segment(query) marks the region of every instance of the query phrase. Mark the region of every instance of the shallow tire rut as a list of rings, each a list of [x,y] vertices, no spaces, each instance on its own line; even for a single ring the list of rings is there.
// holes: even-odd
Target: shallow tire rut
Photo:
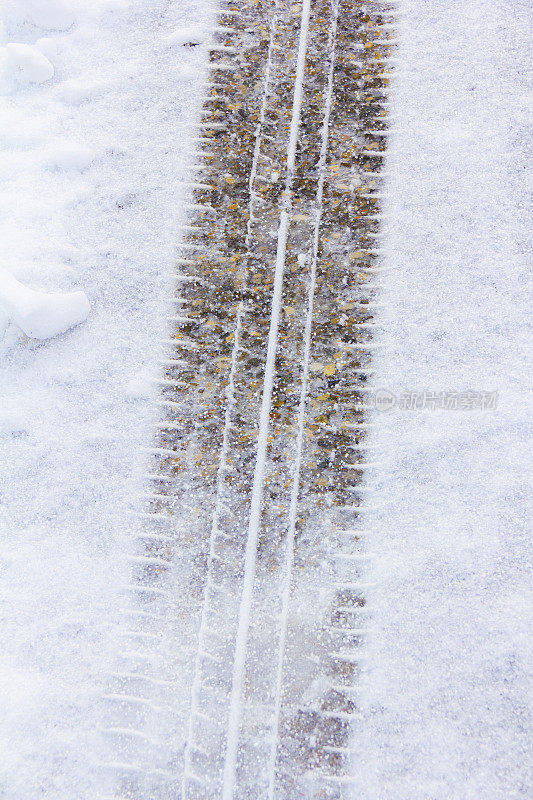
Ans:
[[[152,451],[146,509],[133,559],[132,597],[122,665],[114,676],[108,701],[119,706],[108,729],[115,753],[109,765],[115,798],[206,800],[348,798],[353,765],[350,742],[366,628],[365,575],[367,560],[359,515],[364,502],[361,480],[371,461],[365,448],[366,413],[378,298],[381,169],[386,143],[386,98],[394,12],[385,3],[348,0],[246,0],[222,3],[209,51],[210,75],[198,137],[198,159],[191,169],[189,217],[179,248],[175,308],[166,337],[160,392],[162,417]]]

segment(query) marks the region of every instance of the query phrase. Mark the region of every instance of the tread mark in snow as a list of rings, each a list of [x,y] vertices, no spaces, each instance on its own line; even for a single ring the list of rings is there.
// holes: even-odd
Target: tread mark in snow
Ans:
[[[110,771],[117,776],[115,798],[206,800],[345,798],[354,768],[349,736],[357,711],[357,688],[367,616],[364,577],[368,561],[359,511],[364,505],[362,475],[372,462],[364,443],[375,312],[379,309],[378,276],[381,170],[386,144],[387,57],[394,42],[392,9],[376,0],[300,0],[296,2],[225,2],[209,53],[210,71],[199,134],[199,159],[191,172],[189,215],[178,259],[176,315],[171,318],[159,388],[163,415],[151,453],[147,508],[132,556],[134,619],[125,626],[123,660],[107,695],[113,715],[106,736],[118,739]]]

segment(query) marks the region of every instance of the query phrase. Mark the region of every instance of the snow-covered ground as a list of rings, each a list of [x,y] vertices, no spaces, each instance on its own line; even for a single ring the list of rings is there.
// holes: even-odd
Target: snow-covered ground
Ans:
[[[527,320],[529,262],[527,174],[528,118],[531,54],[527,52],[531,8],[528,0],[447,0],[406,0],[399,5],[401,42],[390,119],[394,130],[388,162],[382,325],[386,351],[377,361],[376,387],[397,396],[395,409],[375,413],[373,442],[380,467],[368,481],[370,502],[386,504],[368,523],[375,585],[368,595],[374,622],[364,692],[366,713],[356,739],[360,767],[354,797],[370,800],[505,800],[532,796],[527,743],[530,721],[526,697],[531,658],[528,639],[531,617],[528,490],[531,467],[528,419],[531,367]],[[478,393],[499,393],[498,408],[460,410],[484,402]],[[456,403],[459,410],[439,410],[442,403]],[[444,398],[423,395],[424,391],[448,393]],[[414,400],[427,408],[411,411]]]
[[[206,24],[211,4],[195,0],[5,0],[0,11],[0,431],[0,797],[9,800],[95,800],[104,785],[99,764],[106,752],[98,701],[114,656],[113,630],[128,572],[122,556],[141,506],[143,450],[150,440],[152,391],[147,376],[156,373],[158,342],[164,329],[183,190],[180,185],[192,148],[191,122],[196,118],[203,53],[181,46],[190,35],[176,28]],[[360,754],[354,797],[370,800],[507,800],[529,796],[526,746],[527,598],[527,383],[525,305],[527,290],[526,162],[528,91],[528,0],[402,0],[398,73],[394,82],[384,264],[382,324],[386,352],[378,359],[376,386],[397,398],[394,409],[375,413],[374,445],[380,466],[368,480],[370,501],[387,504],[367,520],[375,585],[368,595],[374,625],[362,690],[364,715],[354,743]],[[39,342],[23,334],[5,297],[14,284],[2,279],[3,269],[30,289],[55,294],[84,291],[92,308],[85,322],[55,338]],[[401,409],[423,391],[446,392],[445,403],[481,403],[479,392],[499,392],[497,409],[431,410],[444,400],[427,398],[425,410]]]
[[[24,336],[5,303],[8,279],[0,272],[0,795],[4,800],[96,800],[102,771],[97,767],[106,745],[99,733],[98,698],[113,657],[112,620],[118,618],[119,593],[128,571],[119,555],[128,550],[128,534],[141,506],[140,475],[150,437],[150,385],[146,377],[157,373],[158,343],[165,329],[166,301],[170,298],[174,248],[184,191],[180,183],[191,150],[189,127],[196,116],[201,54],[166,41],[179,26],[206,23],[210,5],[202,1],[138,0],[8,0],[1,5],[0,44],[0,268],[32,289],[57,294],[83,290],[92,306],[87,321],[59,337],[42,342]]]

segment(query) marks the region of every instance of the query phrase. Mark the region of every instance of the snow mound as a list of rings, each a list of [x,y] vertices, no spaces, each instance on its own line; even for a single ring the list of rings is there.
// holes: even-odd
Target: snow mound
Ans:
[[[58,54],[58,47],[55,39],[48,37],[43,37],[36,41],[35,46],[42,54],[52,62],[57,58]]]
[[[50,170],[67,171],[81,171],[87,169],[91,164],[95,157],[95,151],[90,148],[80,144],[68,142],[62,142],[48,149],[45,158],[45,167]]]
[[[90,304],[84,292],[80,291],[63,294],[49,294],[33,290],[23,285],[5,270],[0,269],[0,307],[22,330],[29,338],[45,339],[54,337],[85,321],[90,311]]]
[[[74,13],[69,3],[64,0],[25,0],[26,13],[34,24],[43,29],[65,30],[71,27],[75,21]]]
[[[188,27],[182,27],[177,29],[166,38],[167,44],[173,46],[180,46],[201,44],[205,37],[205,32],[201,27],[195,26]]]
[[[47,57],[35,46],[19,43],[8,43],[4,49],[3,68],[6,77],[14,79],[19,82],[41,84],[51,79],[54,75],[54,67]]]

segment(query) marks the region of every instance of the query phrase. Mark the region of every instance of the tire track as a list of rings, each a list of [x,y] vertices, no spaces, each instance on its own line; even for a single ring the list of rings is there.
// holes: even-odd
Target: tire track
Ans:
[[[110,771],[120,774],[117,798],[257,799],[345,798],[353,775],[349,734],[357,714],[357,685],[366,629],[365,574],[368,560],[359,513],[364,506],[363,471],[372,468],[365,446],[366,412],[379,293],[380,188],[386,139],[386,62],[391,46],[392,10],[381,3],[339,0],[228,2],[221,7],[209,51],[210,67],[189,208],[178,260],[176,313],[170,321],[159,400],[164,413],[153,448],[146,516],[133,559],[131,643],[108,700],[123,706],[108,734],[120,744]]]

